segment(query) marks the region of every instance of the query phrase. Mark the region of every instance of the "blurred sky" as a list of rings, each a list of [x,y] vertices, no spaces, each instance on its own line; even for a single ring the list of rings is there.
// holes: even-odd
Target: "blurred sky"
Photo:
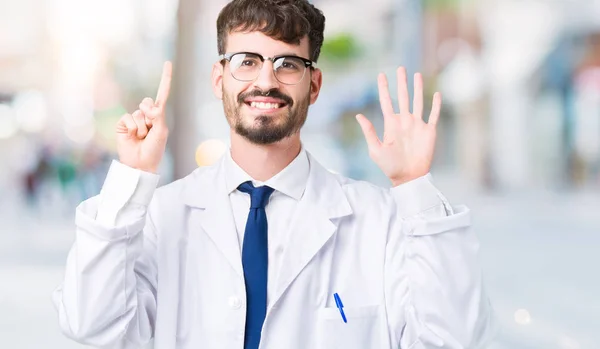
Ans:
[[[600,243],[600,80],[600,0],[313,0],[327,17],[326,38],[319,64],[324,73],[324,85],[318,102],[312,107],[303,133],[304,145],[331,170],[386,186],[390,185],[368,157],[366,145],[353,115],[363,112],[381,131],[382,123],[376,84],[377,72],[387,72],[395,95],[393,70],[399,65],[424,74],[428,99],[437,90],[445,96],[433,175],[439,188],[454,202],[466,203],[473,211],[474,224],[482,241],[482,261],[488,286],[501,326],[492,349],[571,349],[600,348],[600,299],[600,282],[594,267],[600,264],[596,248]],[[106,0],[99,2],[68,0],[0,0],[0,293],[0,348],[81,348],[60,335],[50,300],[51,291],[60,283],[66,255],[73,238],[73,212],[78,202],[98,193],[111,160],[115,158],[114,125],[123,113],[132,112],[144,97],[155,97],[163,61],[172,59],[175,65],[174,88],[169,105],[170,140],[167,155],[160,170],[163,185],[190,172],[195,167],[210,164],[228,148],[228,129],[220,102],[210,92],[210,69],[217,57],[215,20],[225,1],[205,0]]]

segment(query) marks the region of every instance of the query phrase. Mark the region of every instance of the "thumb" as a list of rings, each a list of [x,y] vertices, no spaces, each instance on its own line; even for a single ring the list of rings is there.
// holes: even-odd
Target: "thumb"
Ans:
[[[157,107],[151,107],[147,109],[151,110],[145,114],[146,116],[145,122],[148,127],[155,128],[167,128],[165,113],[164,109]]]
[[[361,128],[364,135],[369,148],[373,150],[377,149],[380,145],[380,141],[378,137],[375,129],[372,123],[362,114],[357,114],[356,118]]]

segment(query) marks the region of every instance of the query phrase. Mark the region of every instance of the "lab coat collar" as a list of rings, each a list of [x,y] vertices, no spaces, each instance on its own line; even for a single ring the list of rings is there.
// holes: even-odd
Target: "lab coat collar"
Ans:
[[[277,280],[277,288],[268,310],[276,303],[297,276],[332,236],[337,229],[338,218],[353,214],[352,210],[338,177],[327,170],[314,159],[310,153],[306,152],[309,165],[309,173],[304,194],[298,204],[289,240],[284,251],[283,260]],[[215,165],[198,169],[185,179],[183,195],[183,200],[186,205],[196,209],[190,213],[190,227],[201,226],[210,237],[239,275],[243,277],[240,248],[225,179],[225,155]]]
[[[225,257],[236,272],[243,278],[243,271],[239,243],[230,201],[226,188],[224,172],[224,156],[212,166],[198,168],[191,174],[184,179],[182,197],[184,204],[192,208],[189,217],[189,225],[191,233],[198,232],[202,228]]]
[[[330,218],[341,217],[353,213],[340,183],[335,175],[326,169],[307,151],[303,150],[308,159],[309,173],[305,188],[306,194],[311,193],[309,200],[315,200],[311,204],[316,209],[323,209],[322,213]],[[224,195],[228,196],[225,173],[226,169],[225,163],[227,154],[224,154],[214,165],[199,168],[183,179],[185,181],[183,194],[183,200],[186,205],[192,207],[205,209],[215,205],[215,200]]]

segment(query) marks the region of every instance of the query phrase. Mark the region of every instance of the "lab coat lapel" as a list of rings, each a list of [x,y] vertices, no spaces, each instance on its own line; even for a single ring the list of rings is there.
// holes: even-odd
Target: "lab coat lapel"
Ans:
[[[226,188],[224,172],[224,157],[213,166],[196,170],[195,176],[189,177],[183,194],[185,203],[191,207],[190,218],[190,227],[192,231],[197,227],[201,227],[211,239],[237,273],[243,277],[243,269],[241,261],[241,254],[230,201]]]
[[[305,192],[299,203],[291,229],[288,241],[285,247],[281,266],[278,274],[276,291],[273,298],[269,303],[268,313],[300,273],[332,236],[337,231],[337,223],[332,222],[332,219],[352,214],[352,210],[348,202],[342,187],[335,175],[323,168],[309,153],[310,172]]]

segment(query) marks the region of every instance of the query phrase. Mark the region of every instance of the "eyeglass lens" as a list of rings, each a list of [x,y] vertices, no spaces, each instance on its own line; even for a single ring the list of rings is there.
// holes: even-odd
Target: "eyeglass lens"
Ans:
[[[246,53],[240,53],[232,56],[230,60],[230,69],[234,78],[241,81],[253,81],[259,76],[263,63],[260,56]],[[273,64],[274,74],[278,81],[285,84],[296,84],[300,82],[305,74],[306,66],[303,60],[295,57],[284,56],[276,59]]]

